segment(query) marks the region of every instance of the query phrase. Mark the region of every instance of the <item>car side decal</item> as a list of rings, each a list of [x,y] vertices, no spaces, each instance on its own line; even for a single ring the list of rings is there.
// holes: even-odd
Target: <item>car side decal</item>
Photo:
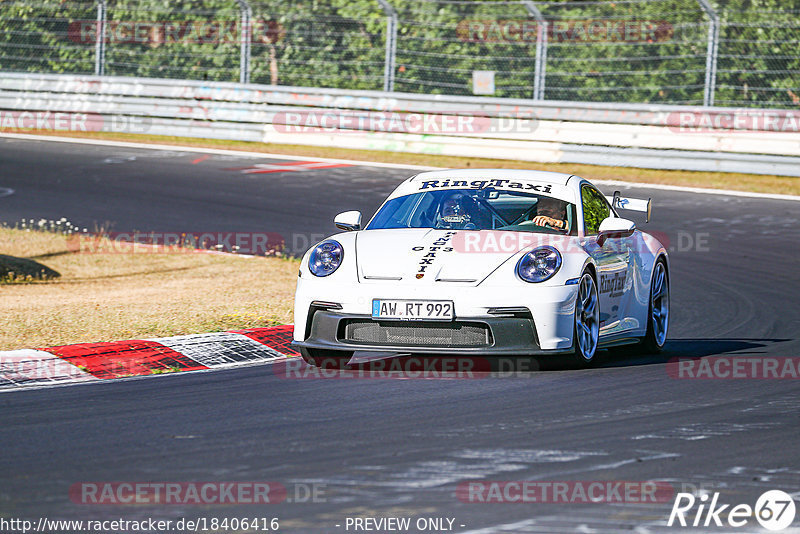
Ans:
[[[428,266],[432,265],[437,253],[442,252],[449,252],[453,251],[453,247],[446,246],[457,232],[453,231],[448,231],[431,244],[427,249],[427,253],[422,256],[418,264],[418,270],[416,274],[416,279],[422,279]],[[421,246],[416,246],[411,249],[416,252],[425,251],[427,247]]]
[[[599,293],[610,293],[612,297],[620,296],[622,294],[627,276],[627,272],[618,272],[613,274],[613,276],[603,274],[600,276]]]

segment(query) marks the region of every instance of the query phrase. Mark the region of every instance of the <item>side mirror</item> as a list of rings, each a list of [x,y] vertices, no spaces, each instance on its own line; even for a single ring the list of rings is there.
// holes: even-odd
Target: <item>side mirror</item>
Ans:
[[[597,239],[598,243],[601,247],[608,238],[622,238],[631,236],[634,232],[636,227],[634,222],[626,219],[615,217],[608,217],[601,222]]]
[[[361,211],[348,211],[338,214],[334,219],[334,223],[337,228],[347,231],[352,231],[359,230],[361,225]]]

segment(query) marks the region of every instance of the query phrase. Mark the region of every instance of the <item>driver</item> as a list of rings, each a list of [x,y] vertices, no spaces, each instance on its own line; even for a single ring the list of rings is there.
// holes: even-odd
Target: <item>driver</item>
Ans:
[[[541,197],[537,203],[537,214],[532,220],[533,224],[544,227],[546,225],[559,230],[566,230],[568,226],[565,210],[565,203],[557,199],[549,197]]]

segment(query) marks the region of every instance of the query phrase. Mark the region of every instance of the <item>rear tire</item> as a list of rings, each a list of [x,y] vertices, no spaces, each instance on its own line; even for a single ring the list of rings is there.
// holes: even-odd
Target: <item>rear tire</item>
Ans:
[[[597,360],[597,356],[599,336],[599,297],[596,283],[591,271],[584,271],[579,282],[578,293],[576,299],[573,338],[573,354],[568,358],[573,367],[582,368],[591,367]]]
[[[647,324],[647,332],[638,347],[640,353],[649,354],[657,354],[661,352],[666,341],[669,324],[669,278],[664,259],[660,258],[655,265],[650,290]]]

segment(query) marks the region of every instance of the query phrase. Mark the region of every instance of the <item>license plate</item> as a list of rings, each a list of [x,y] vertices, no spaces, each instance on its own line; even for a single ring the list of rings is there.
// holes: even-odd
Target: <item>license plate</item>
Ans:
[[[452,320],[454,317],[453,301],[414,300],[403,300],[373,299],[372,308],[372,317],[378,319],[421,320]]]

